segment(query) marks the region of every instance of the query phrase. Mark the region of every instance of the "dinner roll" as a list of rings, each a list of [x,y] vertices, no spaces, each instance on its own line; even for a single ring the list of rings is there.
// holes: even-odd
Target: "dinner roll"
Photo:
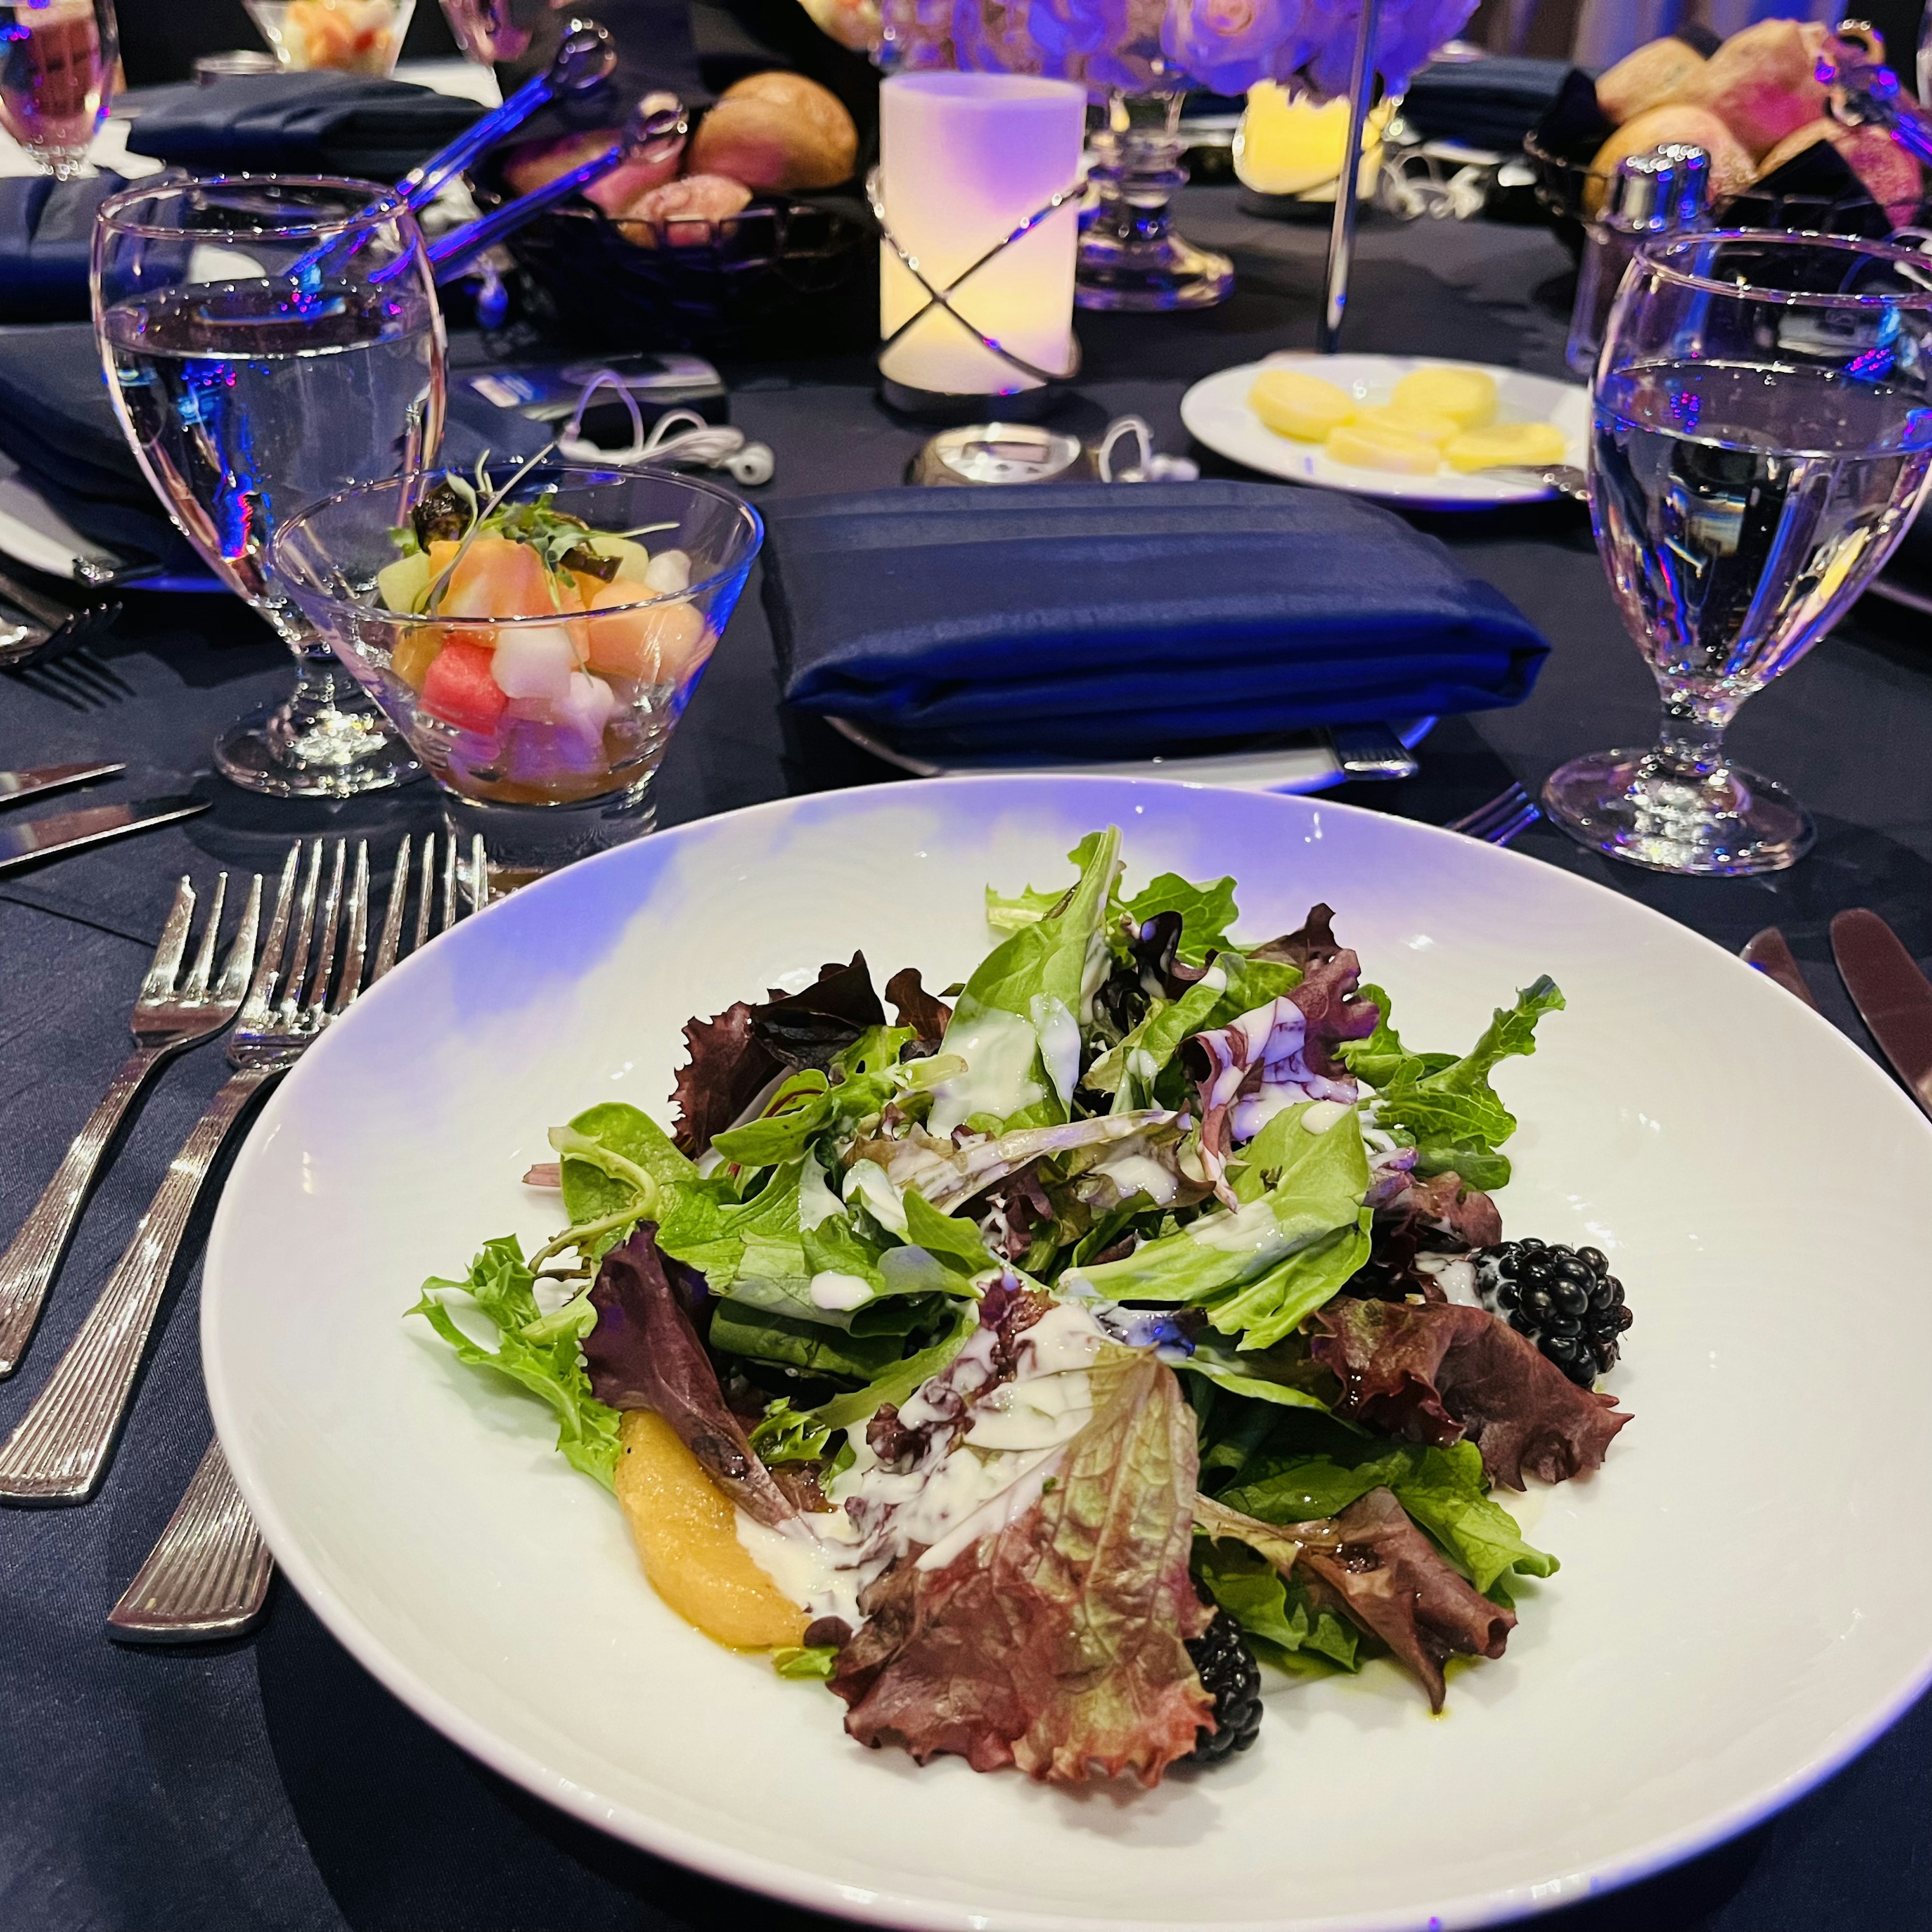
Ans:
[[[1789,135],[1823,115],[1827,92],[1814,72],[1825,34],[1822,27],[1784,18],[1760,21],[1730,38],[1685,83],[1678,98],[1705,107],[1717,115],[1753,156],[1762,155]]]
[[[1706,108],[1680,101],[1665,104],[1646,110],[1618,129],[1593,159],[1585,192],[1585,212],[1593,219],[1604,205],[1606,181],[1622,160],[1666,143],[1682,143],[1703,148],[1709,158],[1713,199],[1721,201],[1750,184],[1756,171],[1753,156],[1718,116]]]
[[[1597,100],[1604,115],[1618,126],[1645,110],[1674,97],[1706,64],[1703,56],[1685,42],[1671,36],[1646,42],[1605,71],[1596,83]]]
[[[728,88],[701,121],[691,143],[690,164],[693,172],[728,176],[757,192],[789,192],[832,188],[850,178],[856,162],[858,133],[850,116],[837,97],[816,82],[795,74],[775,71],[750,76]]]

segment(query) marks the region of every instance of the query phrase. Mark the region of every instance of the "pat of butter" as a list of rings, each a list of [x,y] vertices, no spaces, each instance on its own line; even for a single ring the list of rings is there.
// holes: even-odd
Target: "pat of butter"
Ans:
[[[1334,385],[1298,370],[1264,368],[1250,390],[1249,403],[1263,424],[1276,434],[1298,440],[1320,442],[1334,429],[1352,420],[1357,408],[1353,398]]]
[[[1435,443],[1386,429],[1372,429],[1349,425],[1337,428],[1330,434],[1324,445],[1327,452],[1335,461],[1352,466],[1401,474],[1427,476],[1437,472],[1442,456]]]
[[[1463,433],[1448,443],[1443,453],[1451,469],[1467,473],[1496,466],[1534,466],[1562,462],[1567,454],[1566,439],[1552,425],[1542,422],[1495,424]]]
[[[1414,371],[1397,382],[1393,393],[1393,403],[1399,407],[1450,418],[1463,430],[1476,429],[1492,421],[1498,405],[1498,392],[1493,379],[1480,370],[1467,368],[1434,367]]]

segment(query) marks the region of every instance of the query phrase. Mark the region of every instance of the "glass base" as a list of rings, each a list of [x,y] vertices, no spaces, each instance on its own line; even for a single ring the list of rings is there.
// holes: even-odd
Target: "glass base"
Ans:
[[[1076,274],[1076,302],[1082,309],[1163,312],[1214,306],[1229,297],[1234,286],[1234,267],[1228,257],[1196,247],[1168,226],[1155,236],[1112,231],[1096,221],[1082,235]]]
[[[472,838],[481,836],[488,855],[489,891],[496,897],[572,862],[629,842],[656,829],[656,802],[649,778],[622,792],[574,804],[532,805],[482,802],[446,788],[442,795],[446,820],[460,852],[467,853]]]
[[[320,667],[304,661],[295,694],[284,705],[265,706],[239,719],[215,742],[214,762],[224,776],[245,789],[269,796],[297,798],[343,798],[402,785],[421,776],[422,768],[404,742],[392,732],[372,700],[332,664]]]
[[[1803,808],[1773,783],[1736,765],[1726,765],[1700,782],[1666,767],[1654,750],[1613,750],[1574,759],[1550,775],[1541,797],[1548,817],[1579,843],[1626,862],[1660,872],[1701,876],[1749,875],[1786,869],[1810,849],[1816,829]]]

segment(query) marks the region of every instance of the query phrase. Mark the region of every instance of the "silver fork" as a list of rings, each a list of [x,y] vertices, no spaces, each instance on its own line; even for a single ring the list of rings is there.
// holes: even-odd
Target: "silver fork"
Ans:
[[[196,897],[189,878],[182,878],[152,964],[134,1006],[130,1024],[136,1048],[72,1144],[39,1200],[0,1258],[0,1378],[10,1375],[18,1366],[106,1152],[134,1100],[154,1073],[172,1056],[219,1033],[236,1016],[253,968],[262,890],[262,879],[256,876],[221,978],[210,988],[227,884],[225,872],[218,877],[209,913],[185,982],[180,976],[191,932]]]
[[[146,1560],[108,1616],[110,1634],[122,1641],[178,1642],[212,1640],[240,1635],[253,1625],[264,1609],[274,1566],[232,1478],[218,1440],[212,1440],[179,1506]],[[436,834],[424,838],[418,908],[412,950],[428,942],[440,882],[442,914],[436,931],[446,931],[460,916],[454,840],[446,835],[439,868]],[[399,849],[369,981],[372,986],[394,965],[402,949],[412,843],[406,835]],[[471,903],[480,909],[488,898],[487,860],[480,837],[472,840],[469,868]]]
[[[1444,829],[1500,846],[1506,846],[1538,820],[1541,813],[1520,784],[1514,782],[1502,793],[1465,816],[1446,824]]]
[[[98,1487],[124,1415],[178,1246],[202,1183],[232,1126],[258,1094],[292,1065],[332,1016],[353,1001],[360,986],[366,929],[367,849],[359,845],[344,920],[344,842],[338,840],[315,932],[323,842],[314,841],[296,907],[298,845],[290,850],[262,950],[226,1049],[232,1072],[181,1148],[116,1267],[50,1378],[0,1451],[0,1502],[52,1504],[86,1502]],[[346,922],[350,938],[333,1010],[327,1000],[342,927]]]

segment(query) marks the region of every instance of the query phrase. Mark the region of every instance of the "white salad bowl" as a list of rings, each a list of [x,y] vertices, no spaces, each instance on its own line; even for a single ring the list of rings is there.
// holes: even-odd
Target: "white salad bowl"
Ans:
[[[1637,1878],[1743,1828],[1820,1780],[1909,1705],[1932,1666],[1931,1268],[1923,1237],[1932,1131],[1888,1078],[1832,1026],[1706,940],[1613,892],[1526,857],[1346,806],[1147,781],[1017,778],[938,781],[795,799],[681,827],[559,872],[458,927],[367,994],[272,1096],[234,1170],[212,1234],[202,1310],[207,1387],[242,1491],[289,1579],[350,1651],[405,1703],[491,1766],[584,1820],[722,1878],[874,1923],[1033,1932],[1108,1927],[1438,1928],[1493,1922]],[[1597,1477],[1510,1500],[1561,1573],[1519,1587],[1520,1624],[1503,1660],[1454,1670],[1443,1719],[1386,1663],[1352,1678],[1278,1683],[1252,1750],[1161,1786],[1068,1792],[856,1746],[832,1696],[710,1644],[652,1596],[611,1498],[554,1454],[545,1409],[460,1365],[404,1312],[428,1274],[460,1274],[485,1237],[554,1232],[555,1202],[519,1185],[551,1125],[606,1097],[664,1114],[685,1022],[864,950],[878,981],[908,963],[944,986],[984,952],[982,889],[1056,881],[1082,832],[1120,824],[1131,884],[1162,869],[1240,881],[1240,937],[1267,938],[1326,899],[1412,1046],[1464,1048],[1513,990],[1548,970],[1569,1000],[1497,1083],[1520,1120],[1504,1228],[1606,1250],[1636,1316],[1610,1386],[1634,1413]]]

